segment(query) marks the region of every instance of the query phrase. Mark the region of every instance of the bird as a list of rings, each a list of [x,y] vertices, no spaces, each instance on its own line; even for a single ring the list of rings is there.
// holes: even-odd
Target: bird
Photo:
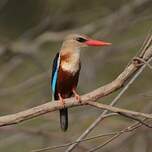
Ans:
[[[52,96],[52,100],[60,100],[60,102],[63,106],[63,109],[59,110],[60,114],[60,122],[61,130],[65,132],[68,128],[68,109],[64,107],[65,101],[63,101],[67,98],[74,96],[76,100],[76,101],[81,102],[81,100],[80,96],[77,91],[77,86],[81,67],[80,56],[80,48],[90,46],[108,46],[112,44],[104,41],[95,40],[86,35],[82,34],[71,34],[67,36],[66,36],[62,44],[61,48],[57,53],[53,61],[52,71],[51,82]]]

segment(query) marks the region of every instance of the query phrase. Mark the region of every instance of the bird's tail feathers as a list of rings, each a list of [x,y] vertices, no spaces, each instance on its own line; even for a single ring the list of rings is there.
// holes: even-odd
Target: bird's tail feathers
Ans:
[[[61,128],[64,132],[65,131],[68,129],[68,109],[66,108],[62,109],[60,111],[60,122]]]

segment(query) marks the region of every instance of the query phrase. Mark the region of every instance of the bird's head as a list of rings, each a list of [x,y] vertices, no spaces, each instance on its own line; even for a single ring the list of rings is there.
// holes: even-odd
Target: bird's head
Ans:
[[[66,49],[70,48],[74,49],[78,49],[82,47],[93,46],[108,46],[112,44],[110,43],[102,41],[96,40],[95,40],[85,35],[79,34],[70,34],[72,35],[68,35],[65,39],[63,43],[62,48]]]

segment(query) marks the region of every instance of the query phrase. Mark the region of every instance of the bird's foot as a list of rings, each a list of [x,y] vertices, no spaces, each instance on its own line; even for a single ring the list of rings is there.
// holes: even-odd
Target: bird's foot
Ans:
[[[63,107],[65,107],[65,102],[60,93],[58,93],[59,99]]]
[[[80,96],[74,88],[73,90],[72,90],[75,98],[80,104],[81,102],[81,97]]]

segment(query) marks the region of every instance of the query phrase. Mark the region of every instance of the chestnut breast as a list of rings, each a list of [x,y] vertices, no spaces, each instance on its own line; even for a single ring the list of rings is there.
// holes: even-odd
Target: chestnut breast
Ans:
[[[72,89],[77,87],[79,77],[80,67],[80,63],[79,66],[79,70],[77,72],[73,73],[67,72],[69,71],[65,71],[61,68],[63,67],[60,67],[58,73],[57,87],[57,91],[59,94],[60,92],[63,98],[67,98],[71,96],[72,96],[73,92],[72,94]]]

